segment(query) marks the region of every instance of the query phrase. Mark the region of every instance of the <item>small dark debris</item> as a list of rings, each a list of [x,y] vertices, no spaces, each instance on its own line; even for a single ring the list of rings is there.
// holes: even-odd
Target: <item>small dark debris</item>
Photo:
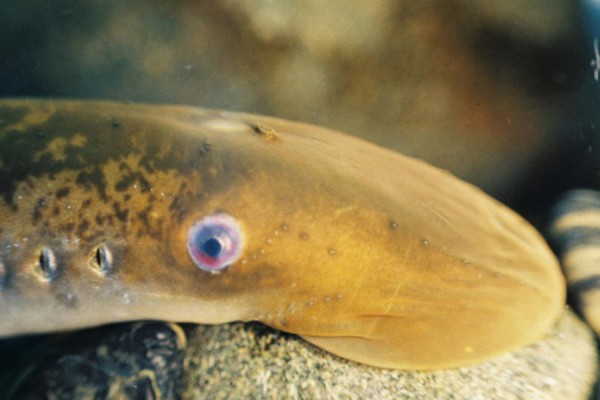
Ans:
[[[280,139],[277,132],[272,128],[266,125],[259,122],[252,126],[251,126],[254,132],[263,138],[265,141],[270,142],[276,141]]]

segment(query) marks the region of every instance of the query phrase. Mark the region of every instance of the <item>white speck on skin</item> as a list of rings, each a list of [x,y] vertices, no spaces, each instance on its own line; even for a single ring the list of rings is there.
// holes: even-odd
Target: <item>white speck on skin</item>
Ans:
[[[214,118],[216,119],[208,120],[203,124],[208,128],[214,129],[220,131],[229,131],[227,132],[236,131],[246,131],[251,128],[245,124],[241,122],[232,119],[228,119]]]
[[[599,77],[600,71],[600,52],[598,46],[598,38],[594,38],[594,54],[595,58],[591,61],[590,65],[595,68],[594,69],[594,79],[599,82],[600,75]]]
[[[127,292],[123,294],[122,297],[123,304],[127,304],[125,305],[131,304],[132,301],[131,294]]]

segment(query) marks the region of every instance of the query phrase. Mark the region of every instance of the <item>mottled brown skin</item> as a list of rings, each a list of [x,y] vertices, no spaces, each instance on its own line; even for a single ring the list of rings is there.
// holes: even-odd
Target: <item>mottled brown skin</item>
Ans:
[[[116,321],[151,318],[202,323],[220,323],[236,320],[259,320],[275,328],[298,334],[316,345],[348,359],[383,367],[424,369],[451,367],[479,361],[537,340],[555,322],[563,307],[566,289],[556,260],[539,234],[516,214],[471,186],[436,168],[356,139],[321,128],[264,117],[183,107],[80,101],[40,101],[26,100],[0,100],[0,282],[0,335],[64,330]],[[219,275],[197,269],[185,250],[188,230],[199,219],[214,212],[225,212],[237,218],[246,236],[242,258]],[[49,280],[40,269],[40,251],[51,248],[56,260],[56,275]],[[108,273],[98,269],[97,247],[102,246],[113,256]]]

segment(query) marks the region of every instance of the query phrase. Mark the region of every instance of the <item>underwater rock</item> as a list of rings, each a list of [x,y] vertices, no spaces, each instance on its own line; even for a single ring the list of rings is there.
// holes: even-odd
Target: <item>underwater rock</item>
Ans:
[[[199,326],[189,337],[189,352],[186,357],[187,371],[184,399],[273,398],[306,399],[329,398],[360,399],[368,398],[389,399],[417,399],[444,398],[467,399],[525,399],[587,400],[596,378],[597,355],[593,336],[588,328],[568,310],[547,336],[527,347],[480,364],[462,368],[430,371],[404,371],[374,368],[347,361],[323,351],[292,335],[277,332],[258,324],[235,324],[212,326]]]
[[[21,369],[25,372],[36,369],[21,385],[21,391],[7,398],[32,400],[54,398],[65,400],[87,398],[101,399],[116,395],[121,399],[138,399],[143,394],[165,399],[231,399],[254,398],[309,399],[332,398],[355,399],[373,398],[382,399],[460,399],[515,400],[519,399],[574,400],[588,400],[596,377],[598,360],[593,336],[588,328],[568,309],[554,328],[542,339],[526,347],[473,366],[454,369],[423,371],[381,369],[351,362],[325,352],[294,335],[276,331],[258,323],[186,326],[188,343],[177,325],[160,323],[136,323],[77,332],[69,335],[61,341],[47,341],[39,347],[31,347],[36,354]],[[41,354],[50,354],[43,363],[32,362]]]
[[[22,352],[30,362],[23,360],[9,374],[12,379],[8,382],[2,382],[0,388],[0,399],[65,399],[158,399],[165,400],[181,398],[183,366],[186,343],[185,333],[179,325],[162,322],[142,322],[135,323],[109,326],[62,335],[29,339],[35,343]],[[11,354],[4,348],[2,356]],[[44,360],[37,363],[33,360]]]

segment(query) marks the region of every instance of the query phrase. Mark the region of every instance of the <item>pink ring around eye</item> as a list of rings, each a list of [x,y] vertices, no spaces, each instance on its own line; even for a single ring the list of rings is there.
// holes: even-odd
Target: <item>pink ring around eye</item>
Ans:
[[[188,234],[187,249],[190,257],[197,267],[205,271],[216,273],[221,271],[236,262],[241,255],[243,247],[243,237],[241,229],[236,219],[227,214],[221,213],[216,213],[205,217],[194,224],[190,229]]]

